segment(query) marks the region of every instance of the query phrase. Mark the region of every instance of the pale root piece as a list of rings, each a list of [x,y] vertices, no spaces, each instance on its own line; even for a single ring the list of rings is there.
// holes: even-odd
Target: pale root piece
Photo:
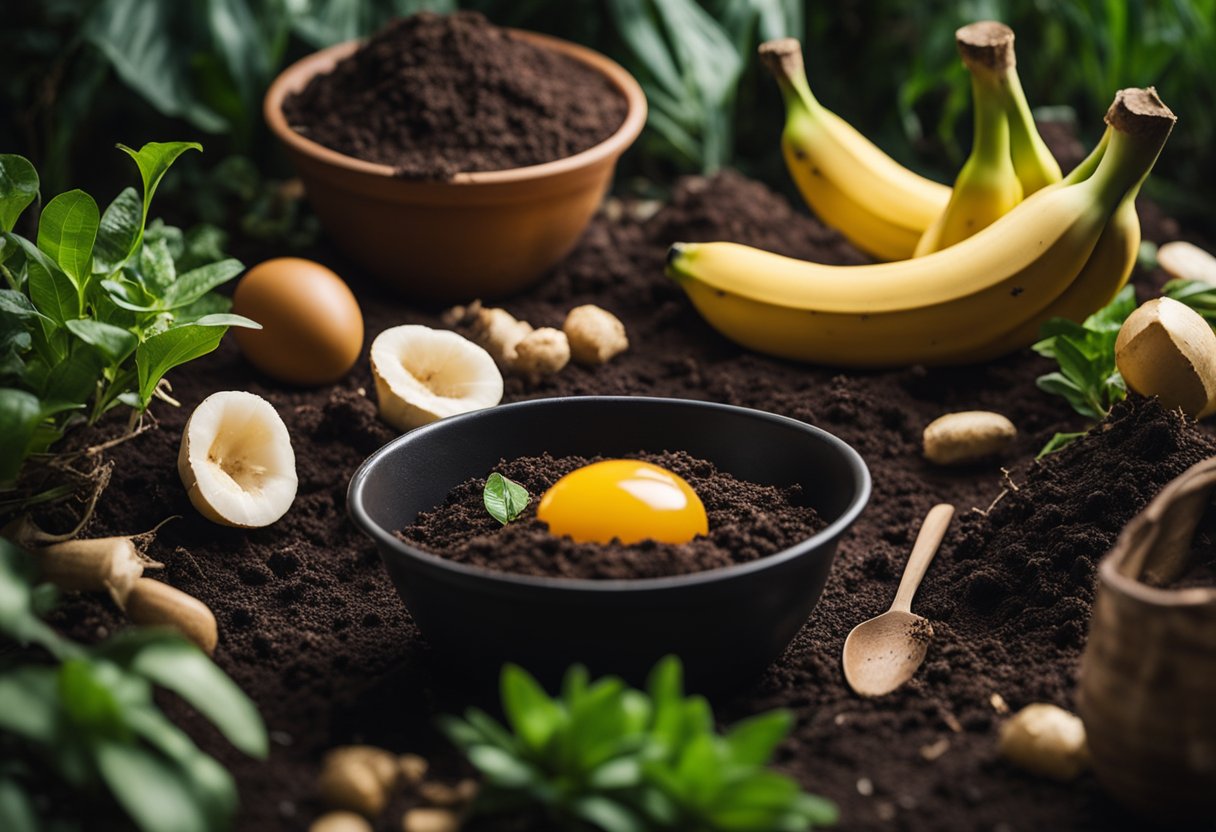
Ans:
[[[571,355],[576,362],[587,365],[602,365],[629,348],[629,343],[624,325],[615,315],[600,307],[588,304],[576,307],[569,312],[563,325],[563,330],[568,338]]]
[[[194,410],[183,432],[178,461],[178,472],[192,504],[206,518],[220,524],[245,528],[263,527],[274,523],[288,511],[294,500],[298,484],[294,453],[287,428],[273,406],[260,396],[244,391],[222,391],[209,396]]]
[[[163,582],[147,578],[140,578],[134,582],[126,599],[125,611],[130,621],[141,626],[161,626],[176,629],[209,655],[213,654],[218,642],[218,630],[216,620],[211,610],[200,600]]]
[[[1003,415],[987,411],[964,411],[944,415],[936,419],[925,428],[923,434],[924,457],[937,465],[963,465],[973,463],[998,454],[1008,449],[1016,439],[1017,431],[1011,421]]]
[[[1157,263],[1171,278],[1216,284],[1216,256],[1194,244],[1183,241],[1175,241],[1160,246],[1157,252]]]
[[[556,374],[568,364],[571,356],[571,349],[566,334],[560,330],[547,327],[542,327],[533,331],[516,345],[516,358],[511,366],[512,370],[522,375],[534,378],[541,376]]]
[[[402,783],[407,786],[416,786],[424,780],[429,769],[429,762],[418,754],[402,754],[398,759],[399,776]]]
[[[309,832],[372,832],[373,827],[364,817],[356,813],[348,811],[333,811],[325,814],[316,819],[309,827]]]
[[[1075,779],[1088,767],[1089,759],[1084,725],[1079,717],[1052,704],[1036,703],[1023,708],[1000,727],[999,752],[1013,764],[1034,774],[1065,782]]]
[[[147,568],[159,568],[164,566],[148,558],[139,551],[130,537],[109,537],[67,541],[32,550],[38,560],[42,577],[62,590],[72,592],[108,592],[118,607],[124,608],[132,587]]]
[[[1202,316],[1186,305],[1169,298],[1162,297],[1148,301],[1133,312],[1123,324],[1118,334],[1115,347],[1116,364],[1129,389],[1143,396],[1156,396],[1167,409],[1180,409],[1191,417],[1201,418],[1211,414],[1216,407],[1216,334]]]
[[[425,808],[415,808],[406,812],[402,820],[402,826],[403,832],[457,832],[460,827],[459,817],[454,813],[445,809]]]
[[[503,389],[502,375],[490,354],[480,346],[454,332],[415,325],[403,325],[386,330],[377,336],[371,347],[370,360],[376,388],[381,418],[397,429],[404,431],[453,415],[494,406],[501,400]]]
[[[472,339],[487,351],[500,367],[510,367],[516,360],[516,353],[518,344],[533,332],[533,327],[526,321],[517,320],[507,310],[500,308],[480,308],[472,324]]]
[[[335,760],[327,759],[318,778],[317,787],[321,798],[328,807],[356,812],[368,818],[376,818],[386,806],[391,793],[374,767],[355,757],[340,757]]]
[[[477,795],[479,787],[476,781],[471,779],[464,779],[454,785],[450,785],[437,781],[426,781],[419,784],[416,790],[419,797],[425,802],[433,806],[450,808],[464,805],[470,803]]]
[[[327,768],[331,767],[360,766],[370,769],[384,788],[389,791],[395,791],[399,785],[401,774],[397,757],[391,752],[374,746],[364,745],[339,746],[327,752],[323,765]]]

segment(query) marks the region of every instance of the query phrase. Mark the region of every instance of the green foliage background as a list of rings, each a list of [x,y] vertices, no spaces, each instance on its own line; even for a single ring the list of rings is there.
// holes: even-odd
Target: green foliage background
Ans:
[[[104,173],[91,166],[94,147],[118,141],[141,142],[162,132],[180,136],[183,121],[208,143],[212,165],[228,151],[250,156],[260,172],[286,171],[261,122],[260,97],[269,81],[284,63],[315,48],[368,33],[392,15],[464,7],[483,11],[497,23],[549,32],[594,46],[626,64],[645,85],[653,107],[649,130],[625,167],[626,181],[668,182],[673,175],[731,164],[772,181],[782,181],[776,143],[782,117],[774,86],[752,60],[758,40],[790,34],[804,39],[811,82],[822,100],[907,164],[948,181],[967,152],[970,132],[968,82],[954,51],[953,30],[962,23],[989,18],[1007,21],[1018,34],[1019,68],[1031,102],[1043,117],[1074,122],[1084,144],[1096,140],[1107,105],[1118,87],[1154,84],[1181,119],[1148,190],[1173,212],[1210,231],[1215,226],[1216,182],[1216,0],[853,0],[372,0],[43,0],[14,4],[0,30],[0,110],[11,114],[0,121],[0,149],[33,157],[52,193]]]

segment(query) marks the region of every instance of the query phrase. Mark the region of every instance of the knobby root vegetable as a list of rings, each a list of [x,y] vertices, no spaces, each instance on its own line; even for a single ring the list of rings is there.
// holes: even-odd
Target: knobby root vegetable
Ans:
[[[416,754],[403,754],[398,759],[399,776],[402,783],[407,786],[415,786],[423,781],[429,769],[429,764],[426,759]]]
[[[1016,439],[1017,433],[1015,426],[1003,415],[986,411],[966,411],[947,414],[936,419],[925,428],[923,434],[924,457],[937,465],[966,465],[998,454],[1009,448]]]
[[[579,363],[589,365],[603,364],[628,349],[629,343],[624,325],[615,315],[600,307],[588,304],[576,307],[569,312],[562,327],[568,339],[572,358]]]
[[[218,631],[215,617],[205,604],[192,596],[163,582],[147,578],[139,578],[134,582],[126,599],[125,613],[133,623],[142,626],[164,626],[176,629],[208,654],[213,654],[218,641]]]
[[[402,820],[403,832],[457,832],[460,827],[460,821],[458,816],[452,812],[444,809],[422,808],[416,808],[406,812]]]
[[[390,752],[370,746],[343,746],[332,750],[326,754],[317,786],[323,800],[331,807],[357,812],[372,819],[382,812],[388,801],[400,784],[401,774],[398,758]]]
[[[548,327],[542,327],[531,332],[516,345],[516,357],[512,367],[513,371],[533,379],[558,373],[568,364],[571,356],[571,350],[566,334],[560,330]]]
[[[309,832],[372,832],[373,827],[364,817],[356,813],[348,811],[333,811],[325,814],[315,820],[309,827]]]
[[[418,784],[416,791],[418,795],[424,802],[433,806],[448,808],[460,806],[470,803],[477,795],[479,787],[476,781],[471,779],[465,779],[453,786],[437,781],[426,781]]]
[[[74,592],[108,592],[118,606],[125,609],[133,586],[142,577],[144,570],[162,568],[163,564],[152,560],[141,553],[130,537],[108,537],[68,541],[32,550],[38,561],[43,578],[65,591]]]
[[[1142,304],[1124,322],[1118,334],[1115,347],[1116,364],[1129,389],[1141,395],[1158,397],[1162,405],[1170,409],[1179,408],[1189,416],[1201,419],[1216,410],[1216,334],[1202,316],[1186,305],[1170,298],[1160,297]]]
[[[1023,708],[1000,727],[999,752],[1013,764],[1029,772],[1064,782],[1073,780],[1087,768],[1089,759],[1084,726],[1079,717],[1052,704],[1036,703]]]

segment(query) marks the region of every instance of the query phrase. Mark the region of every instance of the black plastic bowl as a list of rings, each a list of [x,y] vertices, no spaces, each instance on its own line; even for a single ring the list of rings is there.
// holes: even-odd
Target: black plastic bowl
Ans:
[[[366,460],[349,483],[349,510],[356,525],[375,540],[397,590],[439,659],[458,670],[481,678],[496,674],[504,661],[515,661],[545,679],[554,679],[571,663],[584,662],[594,674],[618,673],[635,682],[665,653],[681,656],[691,683],[705,687],[737,685],[760,671],[782,652],[814,609],[826,581],[840,535],[858,518],[870,495],[869,471],[856,451],[836,437],[799,421],[750,409],[688,400],[633,397],[570,397],[509,404],[443,420],[415,430],[387,444]],[[452,489],[469,478],[486,476],[500,460],[532,455],[618,455],[636,451],[684,450],[744,480],[771,485],[801,484],[806,501],[830,524],[824,530],[790,548],[756,561],[682,576],[632,580],[548,578],[502,573],[451,561],[404,543],[393,535],[421,513],[442,504]]]

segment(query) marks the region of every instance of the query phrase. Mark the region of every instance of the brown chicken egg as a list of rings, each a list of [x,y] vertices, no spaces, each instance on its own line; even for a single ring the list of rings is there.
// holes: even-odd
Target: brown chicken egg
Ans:
[[[360,354],[363,338],[363,318],[356,299],[346,283],[331,270],[315,262],[301,258],[285,257],[264,261],[248,271],[238,284],[234,294],[233,311],[257,321],[264,327],[260,330],[232,328],[238,344],[248,360],[261,371],[281,381],[303,385],[319,385],[335,382],[349,371]]]

